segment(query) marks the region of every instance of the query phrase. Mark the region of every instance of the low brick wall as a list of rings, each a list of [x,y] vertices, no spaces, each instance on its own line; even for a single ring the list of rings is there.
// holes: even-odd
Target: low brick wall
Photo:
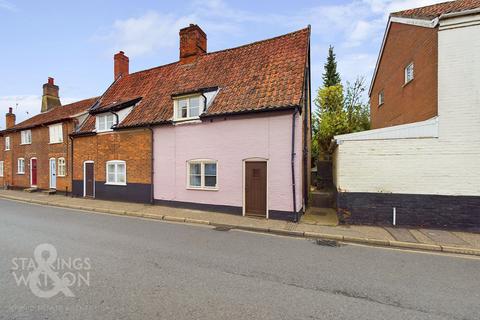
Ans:
[[[348,224],[359,224],[391,226],[393,219],[393,207],[396,207],[396,226],[408,226],[457,230],[480,232],[480,196],[456,196],[434,195],[408,194],[370,193],[360,193],[338,192],[337,199],[339,219]]]

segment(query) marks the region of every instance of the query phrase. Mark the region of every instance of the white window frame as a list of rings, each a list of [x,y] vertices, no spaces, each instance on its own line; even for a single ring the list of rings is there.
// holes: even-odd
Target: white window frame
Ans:
[[[28,145],[32,143],[32,134],[31,130],[24,130],[22,131],[21,132],[21,145]]]
[[[414,80],[414,62],[411,62],[405,67],[404,71],[405,79],[405,83],[403,84],[406,84]],[[409,80],[409,71],[408,71],[411,67],[411,77]]]
[[[49,127],[49,143],[52,144],[63,143],[63,124],[61,123],[57,124],[51,125]]]
[[[205,111],[204,108],[204,103],[203,99],[204,99],[201,95],[195,94],[196,95],[191,95],[179,97],[174,99],[174,121],[182,121],[195,120],[199,119],[201,114]],[[199,109],[198,116],[190,116],[190,99],[192,99],[193,98],[198,98],[199,100]],[[180,101],[184,101],[186,100],[187,102],[187,117],[181,117],[181,113],[179,109],[179,105]]]
[[[378,105],[379,107],[383,105],[384,103],[384,91],[383,89],[379,92],[378,97]]]
[[[67,174],[66,166],[66,162],[65,158],[62,157],[57,159],[57,177],[65,177]]]
[[[106,178],[106,185],[110,185],[125,186],[127,185],[127,170],[126,161],[120,160],[112,160],[106,162],[106,172],[105,170]],[[119,164],[123,164],[125,169],[125,182],[118,182],[118,166]],[[115,181],[109,181],[109,175],[108,166],[112,164],[115,165],[114,173],[115,177]]]
[[[25,159],[23,158],[18,158],[17,161],[17,174],[21,174],[21,175],[25,174]],[[19,164],[22,163],[22,166]],[[20,170],[21,169],[23,170]]]
[[[4,161],[0,161],[0,177],[4,177]]]
[[[11,140],[9,136],[8,136],[6,137],[5,138],[5,151],[10,151],[11,149]]]
[[[218,161],[210,159],[195,159],[187,161],[187,175],[186,188],[190,190],[201,190],[214,191],[219,190],[219,178]],[[216,185],[213,187],[209,186],[205,186],[205,164],[215,164],[216,166]],[[201,166],[201,185],[199,186],[192,186],[190,183],[190,165],[192,164],[200,164]]]
[[[115,115],[111,113],[103,113],[105,114],[100,114],[96,116],[96,131],[99,132],[108,132],[113,131],[112,127],[116,125],[116,122]],[[108,118],[111,117],[112,119],[112,126],[108,127]],[[100,124],[103,124],[104,128],[102,129],[100,129]]]

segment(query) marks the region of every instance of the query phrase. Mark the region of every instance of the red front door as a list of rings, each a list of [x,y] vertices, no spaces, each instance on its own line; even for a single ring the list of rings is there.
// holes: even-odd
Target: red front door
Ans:
[[[37,159],[31,159],[31,186],[37,186]]]

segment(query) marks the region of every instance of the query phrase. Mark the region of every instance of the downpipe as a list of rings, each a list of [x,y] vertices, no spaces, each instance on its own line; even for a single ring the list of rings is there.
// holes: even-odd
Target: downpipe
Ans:
[[[292,133],[291,148],[292,146],[291,153],[291,166],[292,186],[293,206],[294,222],[298,222],[299,219],[298,212],[296,209],[296,195],[295,162],[295,155],[296,157],[295,148],[295,140],[296,120],[296,116],[298,113],[298,108],[295,108],[295,110],[292,115]]]

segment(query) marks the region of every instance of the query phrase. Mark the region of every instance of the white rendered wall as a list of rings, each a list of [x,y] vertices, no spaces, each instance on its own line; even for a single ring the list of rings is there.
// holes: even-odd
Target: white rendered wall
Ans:
[[[480,15],[440,21],[438,67],[439,76],[438,99],[438,138],[376,139],[355,140],[338,137],[337,141],[342,140],[335,153],[334,172],[336,185],[340,192],[377,192],[418,194],[471,195],[480,196],[480,24]]]

